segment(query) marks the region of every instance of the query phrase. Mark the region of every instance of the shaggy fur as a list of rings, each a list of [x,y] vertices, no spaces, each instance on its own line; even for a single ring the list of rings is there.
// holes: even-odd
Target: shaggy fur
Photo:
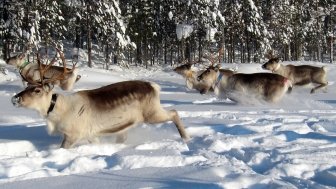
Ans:
[[[36,110],[47,120],[48,130],[50,133],[59,132],[63,134],[64,138],[61,147],[66,148],[70,148],[78,141],[85,139],[93,142],[97,136],[109,133],[117,133],[117,142],[123,142],[126,138],[126,131],[133,126],[140,123],[160,123],[168,121],[172,121],[176,126],[182,138],[188,140],[189,138],[179,117],[175,110],[171,110],[167,111],[162,108],[159,95],[160,87],[154,83],[139,81],[126,81],[113,84],[96,89],[80,91],[67,96],[59,94],[53,110],[49,114],[48,112],[51,102],[53,92],[47,87],[30,87],[11,98],[14,105]]]
[[[283,65],[279,62],[279,58],[273,58],[269,60],[269,61],[262,65],[262,68],[268,70],[272,71],[272,72],[283,76],[288,78],[295,85],[305,85],[311,83],[318,84],[318,86],[314,87],[311,91],[313,94],[316,90],[324,88],[328,85],[328,82],[326,78],[327,76],[325,67],[318,67],[307,65],[301,65],[297,66],[291,65]]]

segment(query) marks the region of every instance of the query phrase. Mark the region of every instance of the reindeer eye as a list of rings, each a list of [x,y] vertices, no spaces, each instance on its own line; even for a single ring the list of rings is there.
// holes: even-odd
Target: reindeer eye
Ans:
[[[43,90],[39,88],[35,88],[34,91],[36,94],[40,94],[42,91]]]

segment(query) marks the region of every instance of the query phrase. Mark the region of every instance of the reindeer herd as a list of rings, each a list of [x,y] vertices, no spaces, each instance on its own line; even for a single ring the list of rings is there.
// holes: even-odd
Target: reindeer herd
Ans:
[[[116,143],[123,143],[127,138],[127,130],[141,123],[155,124],[170,121],[174,123],[183,141],[188,141],[189,137],[181,120],[176,110],[165,110],[160,103],[160,87],[157,83],[136,80],[119,82],[95,89],[78,91],[68,95],[54,92],[54,85],[58,85],[62,90],[71,90],[76,82],[81,78],[77,73],[76,64],[72,64],[72,68],[68,68],[63,52],[56,46],[56,55],[51,61],[43,62],[39,53],[35,53],[36,62],[28,62],[26,52],[8,59],[6,63],[17,67],[24,83],[28,86],[22,91],[13,96],[11,100],[14,106],[27,108],[35,110],[46,119],[49,134],[58,133],[63,135],[62,148],[72,148],[78,141],[98,142],[101,135],[116,134]],[[196,89],[202,94],[213,92],[219,97],[223,97],[238,101],[237,94],[259,98],[271,103],[279,101],[285,94],[291,91],[293,85],[300,85],[310,83],[320,84],[311,90],[311,93],[327,86],[325,67],[283,65],[279,63],[279,59],[271,59],[261,67],[274,73],[256,73],[248,74],[220,68],[220,66],[212,65],[203,70],[194,71],[191,64],[184,64],[175,68],[174,71],[186,78],[186,86],[190,89]],[[61,59],[63,66],[54,65],[58,60],[57,56]]]
[[[172,121],[175,125],[180,135],[185,141],[190,140],[176,110],[164,110],[160,102],[160,87],[157,83],[142,81],[127,81],[116,83],[95,89],[78,91],[69,95],[64,95],[53,91],[54,85],[59,85],[62,90],[71,90],[74,84],[80,78],[76,73],[76,68],[75,63],[71,69],[67,68],[63,52],[56,47],[57,52],[60,56],[63,63],[63,67],[54,66],[56,58],[48,63],[42,63],[39,53],[36,53],[37,60],[36,63],[25,63],[26,54],[22,54],[8,59],[5,63],[17,66],[22,79],[28,83],[28,87],[11,98],[11,100],[14,106],[27,108],[35,110],[46,119],[48,132],[51,134],[56,133],[63,135],[62,148],[70,148],[78,142],[84,140],[91,142],[99,142],[99,136],[114,133],[116,134],[116,142],[121,143],[127,139],[127,130],[140,123],[147,123],[152,124]]]
[[[228,98],[239,103],[240,97],[255,98],[260,99],[272,103],[279,102],[286,93],[290,93],[294,85],[305,85],[310,83],[318,85],[311,90],[312,93],[319,89],[325,89],[328,84],[327,79],[326,71],[325,67],[317,67],[309,65],[302,65],[298,66],[290,65],[283,65],[279,62],[279,58],[272,58],[260,67],[273,73],[240,73],[227,69],[220,69],[220,65],[211,65],[205,69],[197,71],[192,70],[192,64],[184,64],[175,68],[174,71],[185,78],[187,87],[190,89],[195,89],[202,94],[206,94],[210,91],[214,91],[217,96],[221,98]]]

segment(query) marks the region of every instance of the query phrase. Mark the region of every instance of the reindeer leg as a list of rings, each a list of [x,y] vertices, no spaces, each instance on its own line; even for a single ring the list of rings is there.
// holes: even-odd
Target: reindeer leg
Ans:
[[[116,137],[116,143],[124,143],[126,141],[127,137],[127,131],[123,131],[123,132],[118,133]]]
[[[190,138],[187,134],[185,130],[184,126],[180,119],[176,110],[171,110],[167,113],[170,114],[172,120],[176,126],[176,128],[177,128],[180,135],[185,141],[189,141],[190,139]]]
[[[63,140],[61,145],[61,149],[62,148],[68,149],[72,147],[76,141],[76,139],[68,136],[64,134]]]
[[[93,137],[87,140],[89,141],[87,142],[92,143],[97,143],[95,144],[100,143],[100,139],[97,137]]]
[[[186,141],[187,141],[190,139],[188,135],[185,130],[184,126],[181,121],[179,116],[178,115],[176,110],[173,110],[167,111],[163,109],[155,111],[155,113],[148,118],[147,119],[145,122],[152,123],[150,124],[160,123],[168,121],[173,121],[181,137]]]
[[[312,94],[316,92],[315,91],[321,88],[323,88],[327,86],[329,84],[327,83],[319,83],[320,85],[316,87],[313,88],[310,93]]]

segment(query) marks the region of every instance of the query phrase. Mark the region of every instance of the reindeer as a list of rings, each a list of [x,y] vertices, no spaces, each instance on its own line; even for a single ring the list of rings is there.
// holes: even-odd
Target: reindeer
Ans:
[[[185,63],[187,64],[183,64],[175,68],[174,69],[175,72],[183,76],[186,80],[186,84],[187,88],[191,90],[191,89],[195,89],[198,91],[204,90],[204,88],[205,86],[201,83],[197,81],[197,77],[201,72],[202,74],[203,70],[196,71],[191,69],[192,65],[191,63]]]
[[[288,78],[295,85],[305,85],[311,83],[316,84],[320,84],[312,89],[311,90],[311,94],[315,92],[316,90],[324,88],[328,85],[328,82],[326,78],[327,73],[325,67],[318,67],[307,65],[293,66],[295,65],[283,65],[279,62],[279,58],[271,58],[269,61],[262,65],[262,68],[268,70],[272,71],[272,73],[280,74],[281,75]]]
[[[44,67],[45,66],[41,64],[41,60],[38,53],[37,54],[37,62],[32,63],[27,60],[26,59],[26,54],[28,50],[28,48],[22,53],[17,55],[10,58],[5,61],[9,65],[15,66],[18,68],[24,84],[29,83],[40,80],[39,67],[39,66],[43,66]],[[73,87],[74,83],[78,81],[81,77],[82,76],[78,75],[75,69],[66,69],[66,74],[63,75],[64,77],[57,79],[59,80],[54,80],[53,85],[58,85],[61,89],[66,90],[71,90]],[[57,75],[62,75],[63,69],[62,67],[53,65],[57,60],[56,57],[57,53],[49,64],[48,68],[44,74],[45,77],[50,79],[51,78],[59,76]],[[67,64],[66,63],[63,52],[58,48],[56,48],[57,52],[58,52],[63,63],[63,64]]]
[[[183,76],[186,80],[186,85],[188,89],[196,89],[196,90],[201,92],[202,94],[202,91],[207,91],[210,89],[206,90],[207,86],[197,80],[198,75],[199,75],[204,72],[204,69],[202,69],[197,71],[191,70],[193,63],[188,62],[186,63],[181,65],[175,68],[174,69],[175,72]],[[224,47],[222,47],[215,53],[218,53],[218,55],[215,59],[213,54],[210,54],[207,58],[210,62],[211,67],[212,66],[216,64],[214,63],[221,60],[221,57],[223,53]],[[214,89],[210,88],[211,91],[214,91],[212,90]],[[217,68],[219,66],[218,64]]]
[[[51,85],[56,78],[48,80],[43,79],[39,82],[34,81],[31,85],[21,92],[12,97],[12,102],[14,106],[27,108],[35,110],[46,119],[48,132],[51,134],[56,132],[63,134],[63,141],[61,145],[62,148],[71,148],[79,141],[83,140],[94,141],[101,135],[113,133],[117,134],[116,142],[120,143],[125,141],[127,137],[127,130],[140,123],[148,123],[152,124],[172,121],[175,125],[181,137],[187,142],[189,138],[180,119],[176,110],[164,110],[160,102],[160,87],[156,83],[141,81],[126,81],[112,84],[96,89],[79,91],[66,96],[53,92]],[[44,75],[50,67],[40,67],[41,78],[45,78]]]
[[[252,95],[262,99],[268,102],[277,102],[283,97],[286,92],[290,92],[291,88],[291,82],[286,78],[277,74],[267,73],[257,73],[249,74],[237,73],[233,71],[229,70],[224,70],[220,71],[217,66],[210,66],[197,78],[199,82],[205,83],[204,85],[208,86],[205,91],[200,92],[203,93],[207,93],[207,89],[211,87],[213,88],[216,95],[220,97],[225,96],[235,101],[239,101],[234,96],[238,94],[245,95]]]

